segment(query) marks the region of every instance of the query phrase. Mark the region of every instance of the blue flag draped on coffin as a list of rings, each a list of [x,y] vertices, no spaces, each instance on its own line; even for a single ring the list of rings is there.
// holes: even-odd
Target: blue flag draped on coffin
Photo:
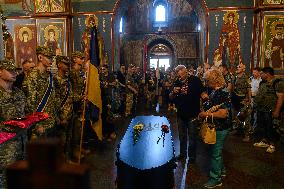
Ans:
[[[87,96],[89,102],[88,106],[87,106],[91,116],[90,117],[92,127],[96,133],[99,140],[102,140],[102,121],[101,117],[102,107],[102,102],[100,84],[98,69],[98,67],[100,64],[99,49],[97,33],[97,29],[95,25],[91,30],[90,47],[90,62],[88,66]],[[98,114],[98,119],[93,122],[92,117],[92,112],[96,111],[96,109],[99,109]]]

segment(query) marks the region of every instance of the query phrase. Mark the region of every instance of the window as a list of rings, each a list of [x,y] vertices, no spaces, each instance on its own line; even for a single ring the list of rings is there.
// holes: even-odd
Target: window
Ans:
[[[163,58],[158,60],[158,59],[151,58],[150,61],[150,68],[154,68],[155,69],[157,68],[157,64],[159,60],[159,67],[161,68],[165,68],[166,71],[170,66],[170,62],[169,58]]]
[[[123,18],[121,16],[119,27],[119,32],[122,33],[123,31]]]
[[[156,8],[156,21],[159,22],[165,22],[166,20],[166,10],[164,6],[162,5],[158,5]]]

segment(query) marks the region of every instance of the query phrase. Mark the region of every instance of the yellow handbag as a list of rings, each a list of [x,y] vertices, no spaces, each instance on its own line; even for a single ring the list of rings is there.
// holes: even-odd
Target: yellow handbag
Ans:
[[[215,125],[213,123],[213,115],[212,117],[212,123],[209,123],[207,119],[209,117],[206,117],[206,118],[202,124],[200,130],[200,136],[204,143],[209,144],[215,144],[216,142],[216,132]]]

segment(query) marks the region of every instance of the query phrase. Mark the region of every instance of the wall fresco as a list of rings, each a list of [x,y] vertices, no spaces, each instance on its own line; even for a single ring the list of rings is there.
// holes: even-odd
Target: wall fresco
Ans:
[[[16,58],[16,62],[19,68],[20,67],[21,67],[23,62],[26,60],[27,60],[31,61],[35,63],[37,61],[36,58],[36,33],[36,29],[35,25],[28,24],[24,25],[20,24],[21,25],[15,25],[15,44],[16,52],[15,54]]]
[[[42,46],[46,46],[50,48],[53,52],[53,54],[60,55],[67,55],[66,38],[66,20],[64,19],[38,19],[36,20],[37,28],[38,45]]]
[[[263,60],[264,66],[270,66],[276,69],[284,70],[284,15],[265,15],[264,18],[264,25],[263,40],[264,38],[263,47]]]
[[[240,62],[246,65],[247,71],[250,69],[250,64],[252,60],[252,44],[253,22],[253,10],[232,10],[228,11],[227,10],[214,12],[209,14],[209,20],[210,26],[209,37],[208,60],[208,64],[214,64],[217,66],[224,63],[231,68],[231,71],[234,71],[236,67]]]
[[[89,54],[89,47],[90,31],[90,27],[92,22],[96,24],[98,29],[98,34],[100,49],[100,53],[101,61],[106,64],[110,65],[112,61],[112,53],[111,32],[111,15],[109,14],[100,14],[96,15],[85,15],[75,16],[73,19],[73,31],[74,35],[73,37],[74,41],[74,45],[73,49],[85,52],[88,60]]]

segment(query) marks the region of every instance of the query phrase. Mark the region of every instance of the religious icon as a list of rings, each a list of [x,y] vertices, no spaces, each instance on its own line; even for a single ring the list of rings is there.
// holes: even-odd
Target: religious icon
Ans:
[[[37,13],[44,12],[50,12],[49,9],[50,11],[50,7],[49,0],[35,0],[35,9]]]
[[[98,18],[94,15],[88,15],[85,20],[85,24],[86,28],[82,36],[82,46],[85,56],[86,60],[89,60],[90,58],[89,49],[90,51],[90,46],[91,28],[95,26],[98,26]]]
[[[65,4],[64,0],[35,0],[35,7],[36,13],[54,12],[64,12],[65,10]]]
[[[60,46],[58,42],[58,39],[60,35],[60,31],[59,30],[56,26],[52,25],[48,25],[44,30],[44,37],[46,41],[45,40],[44,46],[48,47],[52,50],[53,54],[57,55],[61,55],[62,53]]]
[[[264,53],[263,57],[264,65],[266,66],[270,66],[277,69],[284,69],[284,16],[274,15],[266,15],[264,18],[264,31],[263,36],[264,34],[263,40],[264,38],[264,48],[263,46]]]
[[[221,33],[219,39],[219,44],[216,50],[215,49],[215,53],[218,48],[219,55],[221,53],[222,60],[222,64],[227,64],[227,66],[233,69],[241,62],[242,62],[240,51],[240,33],[238,24],[239,18],[239,14],[235,11],[227,11],[223,17],[224,23],[221,29]]]
[[[36,58],[35,54],[36,54],[35,50],[36,44],[35,31],[35,27],[32,25],[21,25],[15,27],[16,39],[16,60],[18,66],[21,67],[23,62],[26,60],[29,60],[35,63],[36,62]]]
[[[283,4],[284,3],[283,0],[263,0],[263,4],[266,5],[271,5],[275,4],[276,5]]]
[[[37,24],[37,29],[38,33],[37,35],[38,41],[38,45],[43,46],[49,47],[52,51],[54,55],[66,55],[67,51],[66,46],[66,38],[67,33],[65,32],[66,24],[66,19],[38,19],[36,20]]]

